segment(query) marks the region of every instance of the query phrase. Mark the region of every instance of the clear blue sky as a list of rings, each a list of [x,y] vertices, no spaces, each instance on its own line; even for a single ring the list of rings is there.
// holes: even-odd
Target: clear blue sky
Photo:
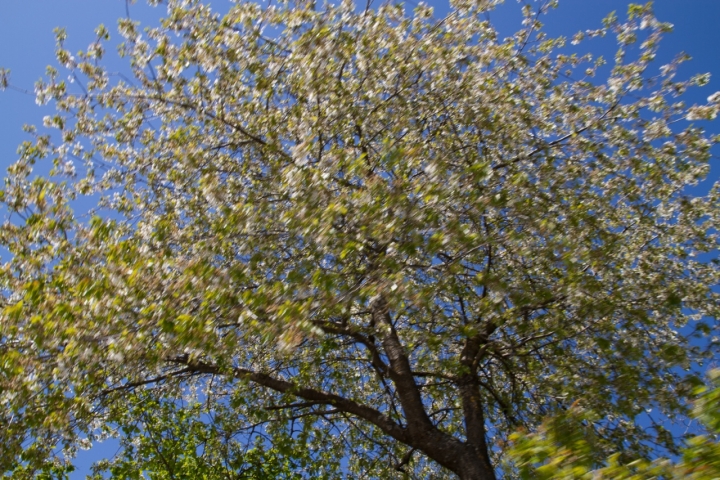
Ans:
[[[125,0],[0,0],[0,66],[12,70],[11,82],[32,92],[34,82],[42,76],[46,65],[54,64],[54,27],[65,27],[68,33],[68,45],[73,52],[85,48],[95,37],[93,30],[102,22],[115,34],[116,19],[126,15]],[[656,0],[655,7],[658,19],[674,23],[675,32],[666,38],[657,62],[658,67],[683,50],[694,58],[680,72],[681,76],[688,77],[695,73],[708,72],[712,74],[709,86],[694,90],[685,98],[688,103],[703,102],[707,96],[720,89],[720,0]],[[34,104],[34,95],[26,95],[13,91],[0,92],[0,167],[2,171],[16,159],[15,151],[20,142],[27,139],[21,130],[22,124],[41,124],[42,116],[48,113],[51,106],[39,107]],[[621,15],[627,10],[628,0],[560,0],[560,7],[544,19],[551,34],[570,36],[580,30],[599,27],[601,18],[614,9]],[[514,0],[507,0],[507,5],[490,16],[505,35],[520,28],[518,20],[519,4]],[[131,17],[145,25],[153,24],[164,12],[164,7],[150,8],[140,0],[129,8]],[[114,447],[105,444],[81,455],[79,465],[80,469],[72,478],[84,478],[89,462],[102,456],[114,454]],[[611,59],[615,49],[611,42],[593,44],[598,50],[594,51]],[[113,70],[128,70],[111,49],[106,63]],[[448,9],[447,0],[429,0],[439,16]],[[225,0],[213,0],[212,4],[222,11],[230,4]],[[720,133],[719,121],[704,125],[709,131]],[[720,167],[714,166],[711,175],[714,179],[720,177]]]
[[[115,34],[116,19],[125,15],[125,0],[0,0],[0,67],[12,69],[11,81],[32,91],[33,83],[43,75],[46,65],[54,63],[54,28],[59,26],[67,28],[69,49],[74,52],[85,48],[94,38],[93,29],[102,22]],[[675,25],[675,32],[667,37],[658,59],[658,66],[683,50],[694,58],[680,72],[688,76],[694,73],[707,72],[713,73],[709,87],[693,90],[687,100],[701,102],[711,93],[720,89],[720,0],[656,0],[655,6],[658,17]],[[33,96],[10,91],[0,93],[0,166],[1,170],[14,161],[17,146],[25,137],[20,127],[26,123],[39,124],[50,107],[42,109],[35,105]],[[560,7],[545,19],[551,33],[570,36],[579,30],[599,27],[601,19],[612,10],[624,13],[629,2],[625,0],[560,0]],[[503,33],[510,33],[519,27],[518,19],[519,6],[516,0],[506,0],[506,5],[491,17],[501,28]],[[163,7],[151,8],[140,0],[130,7],[131,16],[146,25],[154,22],[164,11]],[[439,15],[447,9],[448,0],[429,0]],[[106,63],[120,70],[124,65],[111,50]],[[601,48],[606,47],[604,54],[611,59],[614,51],[610,42],[592,44]],[[225,0],[211,0],[217,9],[225,9],[229,3]],[[709,128],[720,132],[720,126],[708,124]],[[416,0],[409,0],[408,4],[413,5]]]

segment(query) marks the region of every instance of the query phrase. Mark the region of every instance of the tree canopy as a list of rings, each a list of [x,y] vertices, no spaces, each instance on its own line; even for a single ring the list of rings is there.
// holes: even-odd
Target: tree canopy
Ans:
[[[8,215],[0,228],[0,244],[7,252],[0,274],[3,307],[0,322],[0,470],[16,478],[60,474],[77,449],[109,436],[120,436],[123,453],[97,467],[120,475],[159,471],[154,478],[173,478],[173,465],[195,471],[197,478],[338,477],[495,479],[519,475],[524,466],[505,461],[519,431],[535,431],[547,416],[565,415],[578,405],[594,414],[580,419],[593,433],[593,444],[584,461],[591,466],[618,452],[617,462],[654,459],[659,450],[675,452],[682,440],[643,412],[652,407],[667,419],[684,418],[701,370],[715,355],[719,308],[717,248],[720,194],[717,184],[701,197],[687,189],[706,178],[715,142],[699,125],[720,111],[720,94],[712,94],[705,105],[687,105],[681,98],[686,89],[707,83],[707,77],[677,78],[684,55],[663,66],[654,61],[661,37],[671,28],[654,17],[651,6],[631,5],[626,19],[613,14],[570,41],[543,34],[541,19],[554,2],[527,4],[521,30],[504,40],[486,16],[498,0],[452,0],[450,14],[439,20],[428,6],[330,4],[237,2],[222,16],[197,0],[151,1],[168,7],[161,26],[144,30],[129,18],[119,20],[120,54],[129,59],[133,76],[114,75],[101,65],[109,32],[103,25],[86,51],[73,55],[64,46],[65,32],[58,30],[57,67],[36,85],[37,101],[56,108],[19,148],[19,159],[9,168],[0,199]],[[594,37],[616,37],[618,52],[608,61],[588,53]],[[1,70],[0,87],[9,86],[8,71]]]

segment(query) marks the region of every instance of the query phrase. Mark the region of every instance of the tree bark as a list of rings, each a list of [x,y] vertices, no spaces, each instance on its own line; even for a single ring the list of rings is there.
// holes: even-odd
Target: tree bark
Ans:
[[[460,391],[465,421],[466,439],[466,446],[470,451],[471,462],[463,462],[462,471],[458,473],[462,479],[470,479],[495,480],[495,474],[490,460],[487,442],[482,401],[479,386],[476,379],[474,375],[464,378],[460,387]]]
[[[467,455],[464,455],[461,463],[459,467],[455,472],[461,480],[496,480],[496,476],[493,468],[489,465],[485,465],[475,454],[475,452],[471,452]]]
[[[411,445],[439,463],[457,474],[464,480],[495,480],[496,476],[490,461],[486,442],[482,401],[477,381],[473,375],[467,375],[459,385],[465,418],[467,442],[463,442],[439,430],[432,422],[426,411],[421,394],[412,371],[410,361],[399,339],[391,318],[386,301],[381,297],[373,301],[372,310],[373,319],[382,340],[382,345],[389,362],[389,375],[395,386],[408,427]]]

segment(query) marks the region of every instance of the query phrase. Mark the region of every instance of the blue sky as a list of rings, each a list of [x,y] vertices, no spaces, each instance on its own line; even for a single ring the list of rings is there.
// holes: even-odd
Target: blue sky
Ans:
[[[32,92],[34,82],[43,76],[46,66],[54,63],[54,27],[66,27],[68,34],[67,44],[73,52],[87,47],[95,37],[93,30],[102,22],[114,33],[117,19],[126,13],[125,0],[0,0],[0,67],[10,68],[12,83]],[[690,102],[702,102],[711,93],[720,89],[720,0],[657,0],[654,5],[659,19],[675,24],[675,32],[667,37],[658,57],[658,66],[683,50],[694,58],[680,71],[681,75],[689,76],[695,73],[708,72],[712,74],[710,84],[702,89],[693,89],[686,98]],[[19,143],[26,138],[21,129],[23,123],[39,124],[50,107],[40,108],[35,105],[33,96],[12,91],[0,92],[0,168],[4,169],[15,160],[15,152]],[[624,13],[629,2],[625,0],[560,0],[560,7],[545,18],[549,33],[570,36],[580,30],[599,27],[601,19],[612,10]],[[506,5],[490,16],[501,29],[501,33],[509,34],[519,28],[519,3],[515,0],[506,0]],[[164,12],[163,7],[151,8],[140,0],[130,7],[131,17],[146,25],[154,23]],[[611,41],[591,43],[596,51],[612,58],[614,47]],[[108,51],[107,64],[119,70],[124,65],[113,51]],[[429,0],[440,16],[448,7],[448,0]],[[228,0],[211,0],[218,10],[227,8]],[[720,125],[707,124],[709,130],[720,131]],[[409,5],[415,4],[415,0],[408,0]]]
[[[11,83],[32,92],[34,82],[43,76],[46,65],[54,64],[54,27],[65,27],[68,34],[68,45],[73,52],[86,47],[95,37],[93,30],[103,22],[117,41],[116,20],[126,14],[125,0],[0,0],[0,66],[12,70]],[[680,77],[688,77],[696,73],[709,72],[712,76],[708,87],[692,90],[686,98],[687,103],[703,102],[707,96],[720,89],[720,0],[659,0],[654,3],[658,19],[674,24],[676,32],[666,37],[657,62],[658,67],[682,51],[694,58],[680,70]],[[9,90],[0,93],[0,169],[4,169],[16,160],[16,148],[26,137],[21,128],[23,124],[39,124],[52,106],[38,107],[34,101],[34,95]],[[626,11],[628,2],[624,0],[560,0],[560,7],[546,17],[547,31],[554,35],[571,36],[579,30],[599,28],[602,17],[616,9],[621,16]],[[507,0],[507,4],[490,16],[504,34],[509,34],[520,28],[518,12],[521,6],[514,0]],[[164,7],[150,8],[140,0],[130,8],[131,17],[145,25],[153,24],[164,12]],[[82,478],[90,461],[114,453],[114,446],[104,445],[81,455],[80,469],[72,478]],[[614,46],[611,41],[590,43],[594,51],[611,59],[614,53]],[[105,62],[114,70],[127,69],[111,49]],[[448,9],[447,0],[429,0],[439,16]],[[720,122],[704,124],[706,129],[720,134]],[[212,0],[217,9],[224,9],[230,3],[225,0]],[[711,179],[720,178],[720,167],[712,168]]]

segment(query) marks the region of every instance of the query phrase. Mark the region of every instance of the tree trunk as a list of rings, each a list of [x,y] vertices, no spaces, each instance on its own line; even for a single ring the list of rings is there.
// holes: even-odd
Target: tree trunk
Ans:
[[[467,444],[465,450],[462,455],[459,463],[459,467],[455,470],[461,480],[496,480],[495,470],[489,461],[489,457],[487,452],[481,452]]]
[[[419,451],[423,452],[426,456],[456,474],[462,480],[496,480],[495,471],[489,460],[489,455],[467,442],[463,442],[447,434],[433,426],[429,429],[414,434],[406,443]]]
[[[406,419],[409,438],[408,444],[423,452],[430,458],[457,474],[461,479],[476,480],[495,480],[496,476],[490,461],[486,441],[482,399],[477,381],[472,374],[460,381],[460,395],[462,399],[465,419],[466,443],[443,432],[434,425],[427,414],[420,391],[414,377],[409,359],[394,327],[385,299],[381,296],[372,303],[374,325],[382,340],[382,345],[389,362],[388,373],[395,386]],[[477,348],[478,340],[468,349]]]

